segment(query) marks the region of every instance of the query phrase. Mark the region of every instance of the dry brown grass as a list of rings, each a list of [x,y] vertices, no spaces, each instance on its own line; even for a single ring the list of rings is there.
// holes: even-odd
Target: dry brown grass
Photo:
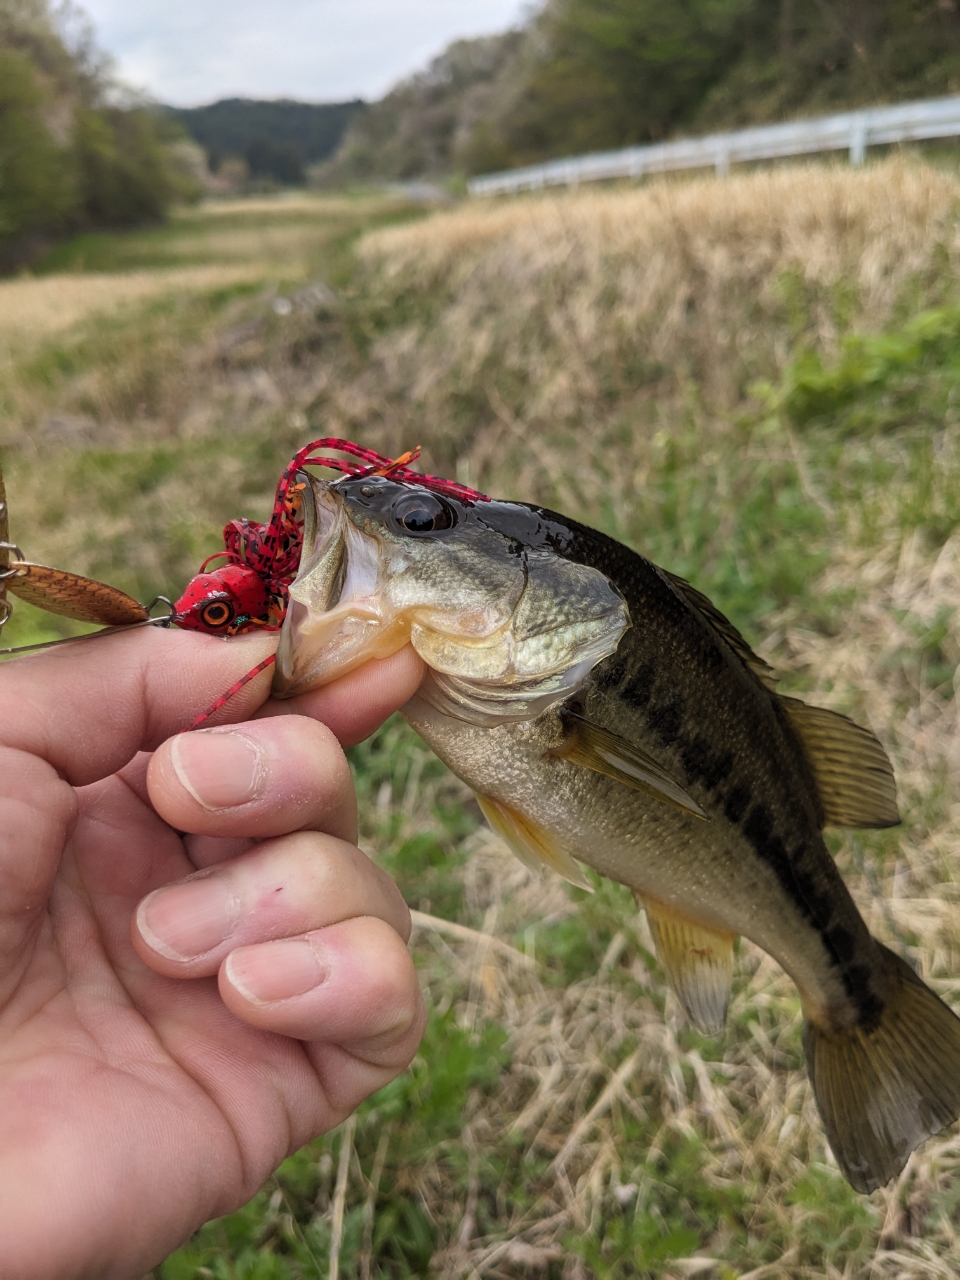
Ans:
[[[547,502],[649,549],[653,538],[673,550],[667,564],[708,587],[731,545],[743,583],[776,556],[777,527],[737,543],[742,509],[770,475],[771,503],[789,483],[822,518],[825,568],[752,626],[751,639],[809,698],[869,722],[894,756],[905,826],[889,837],[846,836],[836,844],[838,861],[874,931],[913,958],[938,992],[960,1004],[960,720],[954,688],[927,679],[931,632],[943,663],[960,662],[960,537],[910,526],[903,514],[910,450],[923,444],[906,431],[871,434],[838,456],[848,486],[838,499],[823,461],[831,434],[795,431],[748,392],[753,378],[776,380],[805,346],[829,352],[848,331],[874,331],[958,295],[960,181],[917,165],[892,160],[857,172],[818,166],[474,206],[368,235],[361,245],[362,271],[336,299],[276,316],[269,291],[199,320],[144,330],[114,364],[103,354],[58,381],[13,387],[8,476],[16,535],[37,558],[109,577],[140,563],[148,586],[174,589],[215,544],[227,515],[263,516],[274,480],[261,441],[281,452],[311,435],[342,434],[395,453],[422,441],[429,465],[494,493]],[[467,1099],[462,1137],[468,1176],[458,1182],[439,1156],[406,1171],[401,1193],[425,1208],[442,1244],[431,1266],[446,1278],[597,1275],[564,1242],[651,1202],[671,1176],[676,1143],[698,1140],[698,1183],[723,1201],[743,1191],[743,1213],[706,1224],[697,1256],[666,1264],[665,1276],[932,1278],[960,1273],[955,1185],[960,1185],[960,1139],[954,1131],[923,1146],[896,1184],[865,1201],[861,1246],[831,1251],[818,1237],[831,1206],[794,1193],[811,1170],[829,1202],[844,1198],[801,1065],[798,1004],[792,984],[755,947],[742,947],[729,1034],[717,1062],[687,1034],[652,965],[644,922],[627,905],[594,971],[559,985],[546,971],[543,937],[580,911],[559,882],[532,877],[483,829],[471,837],[459,926],[419,918],[415,943],[430,1001],[469,1028],[495,1021],[509,1029],[511,1065],[494,1097]],[[437,829],[436,807],[468,799],[454,779],[423,785],[424,753],[410,750],[403,795],[381,790],[366,832],[369,846],[387,854],[402,837]],[[134,471],[105,476],[102,510],[85,472],[89,509],[78,510],[71,448],[112,445],[122,463],[147,440],[177,460],[156,483]],[[495,1227],[479,1228],[482,1160],[513,1143],[547,1167],[522,1214],[500,1188]],[[375,1205],[371,1169],[350,1162],[354,1131],[330,1180],[329,1221],[350,1204]],[[960,434],[952,417],[938,427],[931,504],[960,485]],[[652,1147],[625,1149],[621,1134],[634,1119],[654,1128]],[[30,534],[21,525],[24,511],[50,513]],[[55,474],[40,468],[48,442],[58,446]],[[781,1256],[750,1271],[765,1244]],[[824,622],[819,602],[843,599]]]
[[[207,291],[262,278],[266,271],[265,264],[251,257],[243,265],[106,273],[71,273],[0,281],[0,347],[19,352],[32,347],[40,340],[64,332],[79,323],[99,314],[117,315],[125,307],[158,297]]]
[[[360,251],[370,270],[407,304],[435,293],[442,301],[422,318],[396,328],[375,345],[366,381],[354,386],[344,417],[380,419],[387,387],[407,444],[423,418],[438,432],[435,446],[446,463],[462,458],[475,475],[488,475],[491,430],[508,437],[519,419],[527,431],[549,432],[555,448],[558,428],[592,425],[609,414],[612,400],[648,416],[651,431],[693,411],[702,429],[740,403],[752,379],[776,377],[800,342],[829,351],[841,331],[881,329],[899,309],[910,308],[921,294],[928,305],[954,280],[960,252],[956,221],[960,184],[954,176],[897,158],[860,171],[814,165],[765,170],[726,179],[664,180],[636,189],[566,193],[485,205],[471,204],[412,226],[386,229],[366,236]],[[504,474],[517,475],[518,458],[513,456]],[[438,426],[444,418],[451,424],[445,437]]]
[[[356,197],[352,198],[302,192],[288,192],[266,196],[208,200],[180,216],[187,221],[196,217],[215,220],[225,217],[239,217],[245,220],[252,216],[297,213],[313,214],[324,220],[349,216],[353,218],[383,206],[383,198],[379,196]]]

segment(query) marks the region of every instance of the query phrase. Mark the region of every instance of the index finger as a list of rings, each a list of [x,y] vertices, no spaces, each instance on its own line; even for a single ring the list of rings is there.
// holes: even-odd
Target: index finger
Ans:
[[[0,664],[0,705],[5,710],[0,725],[0,743],[45,759],[73,786],[85,785],[115,773],[140,750],[148,751],[189,724],[218,694],[272,652],[277,637],[255,635],[230,642],[198,634],[149,628],[79,642]],[[269,696],[269,669],[239,692],[228,711],[232,719],[245,719]]]
[[[277,635],[256,634],[225,640],[196,633],[148,628],[77,643],[0,664],[0,744],[45,759],[73,786],[83,786],[119,771],[138,751],[153,751],[163,740],[185,729],[217,697],[276,649]],[[380,673],[353,673],[345,696],[333,686],[287,703],[270,704],[270,714],[292,711],[334,721],[330,726],[349,743],[367,734],[414,693],[422,668],[409,649],[380,664]],[[273,668],[268,668],[230,698],[217,717],[218,723],[243,721],[253,715],[268,699]]]
[[[354,745],[369,736],[385,719],[413,696],[422,680],[425,665],[410,645],[386,659],[372,660],[330,684],[291,699],[269,699],[257,713],[257,717],[286,714],[307,716],[320,721],[332,730],[344,748]]]

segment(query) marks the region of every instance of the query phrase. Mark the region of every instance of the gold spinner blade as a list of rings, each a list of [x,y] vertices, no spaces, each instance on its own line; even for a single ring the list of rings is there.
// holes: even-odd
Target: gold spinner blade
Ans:
[[[24,559],[19,547],[9,541],[9,525],[8,508],[2,472],[0,468],[0,628],[12,613],[10,603],[6,598],[7,592],[45,611],[75,620],[109,626],[121,626],[146,621],[150,615],[145,607],[127,594],[107,584],[65,571],[35,564]]]

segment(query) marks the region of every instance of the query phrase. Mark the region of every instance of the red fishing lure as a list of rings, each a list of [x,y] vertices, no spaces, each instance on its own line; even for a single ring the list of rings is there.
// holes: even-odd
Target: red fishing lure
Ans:
[[[394,460],[348,441],[324,437],[305,446],[295,454],[281,476],[270,520],[264,524],[236,518],[224,527],[224,550],[209,556],[175,605],[171,621],[181,627],[222,636],[234,636],[258,629],[279,630],[287,610],[290,586],[298,570],[303,538],[302,509],[303,481],[296,478],[305,466],[324,466],[352,476],[378,475],[412,483],[468,501],[488,501],[485,495],[444,478],[418,474],[407,465],[419,458],[419,447]],[[199,727],[240,689],[275,660],[273,654],[237,682],[195,720],[191,728]],[[318,449],[334,449],[361,460],[365,465],[339,458],[315,455]],[[227,563],[208,571],[207,566],[222,557]]]

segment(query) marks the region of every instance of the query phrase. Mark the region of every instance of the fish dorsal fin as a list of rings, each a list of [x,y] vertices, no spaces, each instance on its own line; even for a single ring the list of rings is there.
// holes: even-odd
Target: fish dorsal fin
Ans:
[[[720,635],[737,656],[768,690],[775,691],[777,680],[770,665],[756,654],[739,631],[720,611],[710,599],[685,580],[662,569],[663,574],[688,603],[693,606]]]
[[[563,745],[552,750],[550,754],[602,774],[699,818],[707,817],[694,799],[651,757],[630,742],[566,708],[561,714],[566,733]]]
[[[717,1034],[725,1025],[732,981],[734,934],[714,930],[678,913],[661,902],[636,892],[635,899],[646,913],[657,956],[678,999],[691,1023],[704,1034]]]
[[[513,807],[491,797],[476,794],[477,801],[490,826],[506,843],[523,864],[533,871],[540,871],[545,865],[576,886],[592,893],[592,887],[577,862],[559,846],[551,835]]]
[[[896,789],[892,766],[882,746],[873,733],[836,712],[808,705],[799,700],[781,695],[778,700],[799,737],[815,777],[823,812],[823,826],[862,828],[879,828],[897,825],[900,821],[896,799]]]

